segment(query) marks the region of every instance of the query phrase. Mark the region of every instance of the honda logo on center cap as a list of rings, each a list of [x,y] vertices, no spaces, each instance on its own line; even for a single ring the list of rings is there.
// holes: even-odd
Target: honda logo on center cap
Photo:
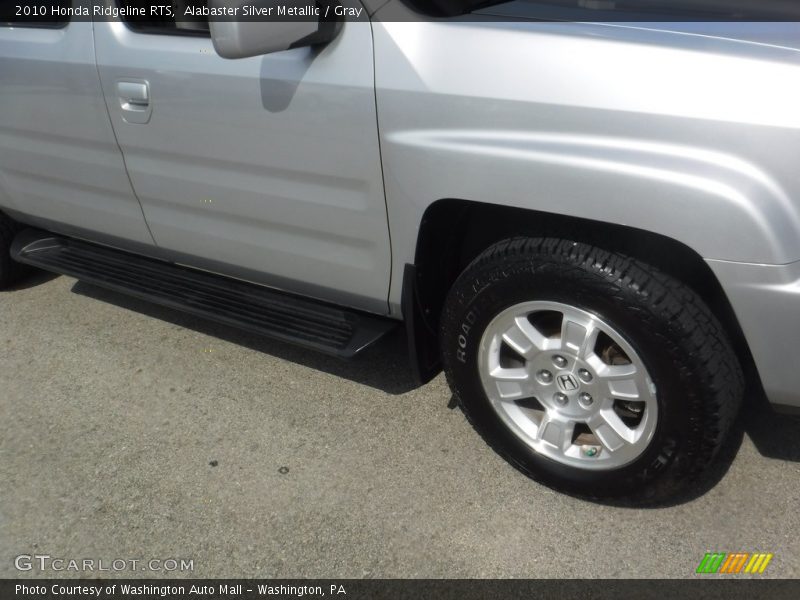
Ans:
[[[577,380],[573,375],[569,374],[560,375],[557,379],[558,385],[561,390],[565,392],[569,392],[577,390],[579,388],[579,384]]]

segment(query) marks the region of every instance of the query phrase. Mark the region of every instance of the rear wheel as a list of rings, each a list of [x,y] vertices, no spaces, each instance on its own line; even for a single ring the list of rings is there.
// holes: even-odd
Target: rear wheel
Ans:
[[[700,298],[682,283],[637,260],[568,240],[520,238],[497,243],[478,257],[457,280],[449,295],[442,318],[442,349],[447,379],[470,422],[503,457],[529,476],[566,491],[592,497],[632,495],[662,498],[673,494],[697,477],[714,457],[732,423],[741,401],[743,382],[740,368],[723,329]]]

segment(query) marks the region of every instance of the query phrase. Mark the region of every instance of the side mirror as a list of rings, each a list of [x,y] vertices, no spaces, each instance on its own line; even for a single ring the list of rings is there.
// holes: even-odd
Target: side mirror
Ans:
[[[304,46],[311,46],[328,43],[337,36],[342,26],[342,19],[335,15],[335,0],[330,0],[330,7],[326,0],[318,1],[313,4],[307,0],[208,0],[210,32],[215,51],[224,58],[243,58],[267,54]],[[318,16],[304,14],[310,5],[318,10]]]

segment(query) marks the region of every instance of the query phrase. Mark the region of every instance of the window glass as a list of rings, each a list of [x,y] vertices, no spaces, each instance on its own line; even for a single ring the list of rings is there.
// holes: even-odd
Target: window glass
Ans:
[[[755,20],[796,21],[800,18],[800,3],[796,0],[517,0],[535,10],[535,15],[543,20],[643,20],[707,20],[712,21]],[[495,5],[508,4],[512,0],[401,0],[424,14],[435,16],[451,16],[465,14]]]
[[[178,35],[194,35],[207,36],[209,32],[208,18],[204,16],[199,16],[207,6],[207,0],[167,0],[157,3],[138,0],[117,0],[117,5],[121,8],[145,8],[146,16],[123,16],[122,18],[130,29],[143,33],[148,33]],[[164,5],[153,14],[152,6]]]
[[[565,17],[574,14],[576,18],[586,18],[593,14],[615,18],[615,14],[619,14],[620,18],[631,17],[635,19],[643,18],[689,20],[735,20],[762,19],[791,20],[796,19],[799,13],[797,0],[525,0],[530,3],[562,10]]]

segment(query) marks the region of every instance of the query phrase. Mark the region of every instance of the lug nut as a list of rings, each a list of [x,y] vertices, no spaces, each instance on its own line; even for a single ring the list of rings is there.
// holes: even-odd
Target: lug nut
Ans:
[[[559,393],[554,394],[554,399],[559,405],[564,406],[568,403],[568,397],[564,394],[559,392]]]
[[[550,384],[553,380],[553,375],[550,371],[546,370],[540,370],[536,376],[539,381],[544,384]]]
[[[578,374],[579,378],[585,383],[591,382],[592,378],[592,374],[586,369],[581,368],[583,369],[579,369]]]
[[[567,359],[560,355],[556,355],[552,358],[553,362],[558,368],[562,368],[562,369],[566,367],[568,363]]]
[[[579,399],[580,403],[585,406],[589,406],[593,403],[593,399],[591,395],[585,392],[580,394]]]

